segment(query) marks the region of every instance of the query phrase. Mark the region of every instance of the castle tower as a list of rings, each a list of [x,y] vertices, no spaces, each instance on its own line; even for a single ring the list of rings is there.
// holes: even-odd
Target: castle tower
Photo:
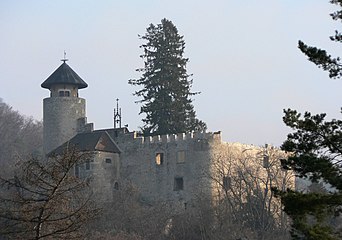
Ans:
[[[45,155],[69,140],[79,132],[80,128],[80,122],[85,122],[85,99],[79,97],[78,90],[88,86],[66,63],[67,59],[64,59],[60,67],[55,70],[41,85],[42,88],[50,89],[50,97],[43,99],[43,148]]]

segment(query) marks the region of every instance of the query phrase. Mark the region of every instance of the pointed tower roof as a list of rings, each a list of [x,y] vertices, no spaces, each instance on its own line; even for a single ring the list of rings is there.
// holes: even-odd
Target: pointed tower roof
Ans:
[[[42,88],[45,88],[50,89],[52,85],[59,84],[64,84],[77,85],[79,90],[80,89],[85,88],[88,86],[86,82],[82,80],[80,76],[74,71],[71,68],[64,60],[60,67],[55,70],[41,85]]]

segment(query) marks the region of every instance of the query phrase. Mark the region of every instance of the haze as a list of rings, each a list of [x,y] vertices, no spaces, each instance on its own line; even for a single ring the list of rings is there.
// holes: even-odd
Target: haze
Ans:
[[[209,132],[222,130],[224,141],[261,145],[266,143],[280,145],[290,130],[282,122],[283,108],[292,108],[302,111],[308,110],[314,113],[327,112],[329,119],[340,117],[341,97],[341,80],[330,80],[327,74],[308,61],[296,46],[299,39],[308,44],[326,49],[334,56],[341,52],[338,44],[330,41],[329,36],[334,34],[340,23],[332,21],[328,14],[336,10],[328,1],[308,0],[296,1],[292,0],[200,1],[192,0],[98,1],[73,0],[47,1],[40,0],[22,1],[0,1],[0,56],[0,97],[15,109],[38,120],[42,120],[42,99],[50,94],[39,85],[60,65],[64,50],[67,52],[68,64],[88,83],[89,87],[80,91],[80,96],[86,99],[88,122],[94,122],[96,129],[113,127],[113,109],[116,97],[120,99],[124,124],[129,124],[129,130],[138,130],[143,116],[139,115],[140,105],[133,103],[139,99],[131,94],[137,89],[127,84],[129,78],[138,78],[140,74],[134,70],[143,66],[143,62],[139,57],[143,50],[138,47],[144,42],[137,36],[143,34],[150,23],[158,24],[162,18],[167,18],[175,24],[186,42],[185,57],[189,57],[188,72],[193,74],[193,91],[201,91],[200,95],[195,96],[194,106],[199,118],[207,123]]]

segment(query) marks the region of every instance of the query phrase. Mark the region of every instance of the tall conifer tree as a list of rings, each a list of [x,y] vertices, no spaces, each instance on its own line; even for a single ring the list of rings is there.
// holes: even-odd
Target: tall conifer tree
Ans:
[[[183,36],[180,36],[176,27],[170,20],[162,19],[159,25],[150,24],[145,35],[139,37],[147,42],[139,47],[144,48],[144,53],[140,56],[144,61],[144,67],[136,70],[143,74],[139,79],[130,79],[128,84],[141,86],[144,87],[133,94],[143,98],[137,102],[143,103],[140,113],[146,114],[146,118],[143,119],[144,125],[142,129],[145,135],[167,134],[194,131],[203,131],[207,128],[205,123],[197,119],[192,102],[191,96],[198,94],[198,92],[191,92],[192,80],[189,79],[192,75],[187,74],[186,65],[189,60],[183,57],[185,45]]]
[[[293,239],[329,240],[342,239],[342,227],[341,223],[342,201],[342,121],[334,119],[330,121],[325,120],[326,114],[321,114],[313,115],[307,111],[302,115],[294,110],[289,109],[284,111],[285,115],[283,119],[285,124],[295,131],[289,134],[286,141],[282,144],[282,149],[292,153],[292,155],[286,160],[282,160],[283,166],[287,169],[291,169],[300,177],[304,177],[310,180],[314,183],[323,182],[331,186],[330,191],[324,188],[320,191],[308,192],[298,192],[289,190],[286,192],[275,191],[281,196],[285,212],[293,219],[292,230],[292,235]],[[324,50],[307,45],[300,40],[298,47],[308,58],[312,62],[324,70],[329,72],[329,77],[334,79],[342,77],[342,65],[339,57],[334,58]],[[342,0],[330,0],[331,4],[339,5],[340,9],[330,15],[335,20],[342,20]],[[330,37],[331,41],[342,43],[342,35],[337,30],[334,36]]]

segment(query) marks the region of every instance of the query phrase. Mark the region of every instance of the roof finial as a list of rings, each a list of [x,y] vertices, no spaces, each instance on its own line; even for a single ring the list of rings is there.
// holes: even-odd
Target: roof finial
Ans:
[[[117,98],[116,100],[117,106],[116,110],[114,107],[114,127],[116,130],[117,126],[118,123],[119,127],[120,129],[121,127],[121,123],[122,117],[121,112],[121,108],[119,108],[119,103],[118,105],[119,99]]]
[[[64,49],[64,59],[60,60],[64,62],[62,63],[64,63],[69,60],[67,59],[66,58],[66,51]]]

